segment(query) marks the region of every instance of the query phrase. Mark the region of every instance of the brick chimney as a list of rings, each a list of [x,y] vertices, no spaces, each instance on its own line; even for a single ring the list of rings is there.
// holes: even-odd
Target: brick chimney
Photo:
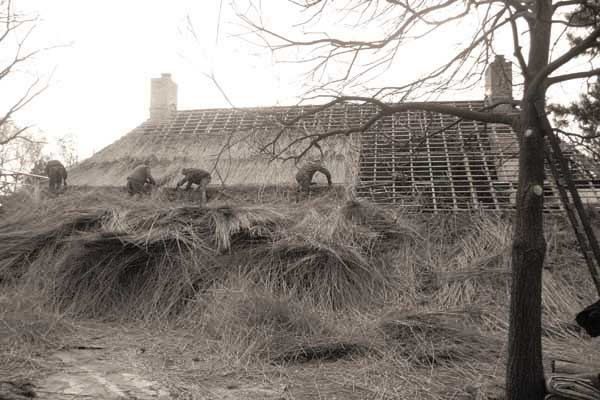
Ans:
[[[490,141],[492,154],[494,158],[498,181],[498,184],[516,182],[518,178],[518,143],[515,135],[509,127],[493,124],[487,126]],[[503,55],[496,55],[495,59],[488,67],[485,73],[485,102],[486,106],[502,101],[509,101],[513,100],[512,91],[512,64],[506,61]],[[503,104],[491,109],[490,112],[515,112],[514,107],[510,104]]]
[[[160,78],[151,78],[150,121],[159,121],[167,118],[177,110],[177,85],[171,78],[171,73],[162,73]]]
[[[487,106],[501,101],[508,101],[513,100],[512,91],[512,63],[506,61],[503,55],[496,55],[495,59],[488,67],[485,73],[485,102]],[[494,107],[493,111],[500,112],[511,112],[514,108],[509,104]]]

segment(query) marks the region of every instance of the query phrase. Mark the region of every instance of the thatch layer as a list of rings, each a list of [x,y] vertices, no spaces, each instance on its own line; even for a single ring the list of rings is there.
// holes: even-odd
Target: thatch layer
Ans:
[[[0,278],[6,281],[23,280],[43,292],[64,311],[95,317],[118,315],[152,318],[178,313],[184,303],[216,283],[224,281],[232,273],[241,273],[258,283],[318,304],[338,308],[374,301],[386,295],[393,288],[394,272],[374,256],[375,249],[402,244],[404,239],[413,241],[418,238],[417,230],[396,217],[385,225],[377,224],[376,216],[386,214],[372,205],[355,203],[344,207],[318,200],[294,207],[244,206],[174,206],[168,203],[146,201],[139,204],[134,200],[124,200],[120,206],[110,209],[89,209],[64,213],[55,207],[43,218],[30,218],[16,233],[12,223],[0,228]],[[348,217],[350,207],[353,215],[372,216],[354,221]]]
[[[285,128],[281,121],[291,118],[301,112],[310,111],[312,107],[275,107],[263,108],[190,110],[179,111],[166,120],[159,122],[146,121],[135,129],[69,171],[71,182],[78,185],[111,186],[122,184],[133,168],[142,162],[150,162],[155,176],[164,184],[171,185],[179,179],[181,169],[188,167],[204,168],[213,174],[213,184],[225,183],[231,185],[249,184],[256,185],[291,184],[298,169],[293,162],[271,162],[272,153],[280,150],[280,146],[308,133],[324,132],[327,128],[347,128],[352,123],[343,116],[348,110],[337,108],[321,112],[289,128]],[[322,154],[317,150],[311,151],[308,157],[323,157],[324,163],[331,172],[334,183],[350,183],[354,174],[353,167],[357,162],[357,153],[356,143],[348,137],[326,139],[321,145]],[[278,133],[282,133],[279,146],[275,148],[264,148]],[[357,116],[359,121],[364,120],[376,110],[369,108]]]

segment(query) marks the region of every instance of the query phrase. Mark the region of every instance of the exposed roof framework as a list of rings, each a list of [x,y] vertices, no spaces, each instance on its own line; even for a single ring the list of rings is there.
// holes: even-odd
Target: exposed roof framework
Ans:
[[[372,129],[361,135],[360,168],[357,190],[358,194],[379,203],[397,205],[416,210],[446,211],[476,209],[509,209],[514,207],[518,172],[518,147],[514,133],[508,126],[458,119],[452,116],[422,111],[406,111],[383,119]],[[600,203],[600,181],[578,161],[573,152],[567,152],[580,194],[586,203]],[[552,179],[546,179],[546,209],[562,209],[556,187]],[[451,105],[477,110],[484,108],[483,102],[456,102]]]
[[[442,211],[478,209],[502,209],[514,207],[517,177],[517,145],[514,133],[506,126],[459,119],[453,116],[421,111],[406,111],[382,118],[363,133],[327,139],[323,145],[324,162],[331,171],[334,183],[354,186],[358,195],[379,203],[402,206],[408,209]],[[372,104],[344,104],[318,111],[318,106],[189,110],[178,111],[159,122],[147,121],[70,172],[71,181],[76,184],[113,185],[122,183],[133,167],[144,160],[153,159],[153,172],[166,183],[176,180],[181,168],[191,166],[209,169],[215,165],[213,183],[257,185],[293,184],[296,167],[293,163],[270,162],[268,154],[259,154],[259,149],[280,133],[279,145],[271,149],[276,152],[283,149],[290,141],[300,139],[307,134],[340,131],[361,126],[379,110]],[[600,182],[585,158],[567,150],[584,203],[600,203]],[[553,180],[546,181],[546,206],[560,210],[559,198]],[[443,104],[478,110],[485,108],[482,101],[443,102]],[[291,126],[285,127],[283,123],[307,112],[311,114]],[[283,155],[294,155],[292,150]]]

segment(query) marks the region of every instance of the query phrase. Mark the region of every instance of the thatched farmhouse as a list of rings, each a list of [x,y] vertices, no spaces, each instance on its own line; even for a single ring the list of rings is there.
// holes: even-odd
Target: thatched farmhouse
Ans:
[[[322,144],[322,154],[314,150],[307,157],[321,157],[332,173],[334,184],[351,187],[357,195],[380,203],[430,209],[436,211],[480,208],[493,209],[513,207],[517,176],[517,145],[515,134],[506,126],[458,119],[453,116],[421,111],[405,111],[382,119],[360,135],[335,137]],[[259,187],[292,184],[298,167],[294,162],[271,161],[272,156],[264,148],[277,134],[283,134],[277,148],[268,147],[268,151],[278,151],[287,143],[309,133],[342,130],[362,124],[377,112],[376,106],[361,104],[340,105],[321,111],[285,128],[283,123],[318,106],[177,110],[177,86],[168,73],[151,81],[151,102],[149,119],[114,143],[84,161],[70,172],[71,182],[78,185],[111,186],[123,184],[130,170],[145,159],[151,162],[154,175],[169,185],[177,179],[182,167],[197,167],[207,169],[213,173],[213,185],[249,185]],[[484,100],[441,103],[475,110],[484,110],[487,105],[512,99],[512,65],[499,55],[486,71]],[[584,158],[569,152],[583,201],[596,203],[600,201],[600,185],[596,175],[583,165]],[[546,193],[548,207],[559,206],[558,196],[549,172]]]

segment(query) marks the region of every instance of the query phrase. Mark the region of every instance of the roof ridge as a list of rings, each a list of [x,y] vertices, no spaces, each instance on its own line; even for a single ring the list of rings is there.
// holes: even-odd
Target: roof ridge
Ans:
[[[253,106],[231,107],[198,108],[177,110],[176,113],[185,112],[212,111],[221,111],[246,110],[250,111],[269,110],[284,110],[292,108],[307,108],[324,106],[327,102],[322,104],[301,104],[285,105],[263,106]],[[418,102],[421,103],[444,104],[452,103],[454,104],[477,103],[484,103],[483,99],[478,100],[446,100],[432,101]],[[364,106],[364,105],[373,106],[373,104],[348,102],[344,103],[339,103],[339,106],[345,105]],[[382,102],[385,104],[395,104],[398,102]]]

